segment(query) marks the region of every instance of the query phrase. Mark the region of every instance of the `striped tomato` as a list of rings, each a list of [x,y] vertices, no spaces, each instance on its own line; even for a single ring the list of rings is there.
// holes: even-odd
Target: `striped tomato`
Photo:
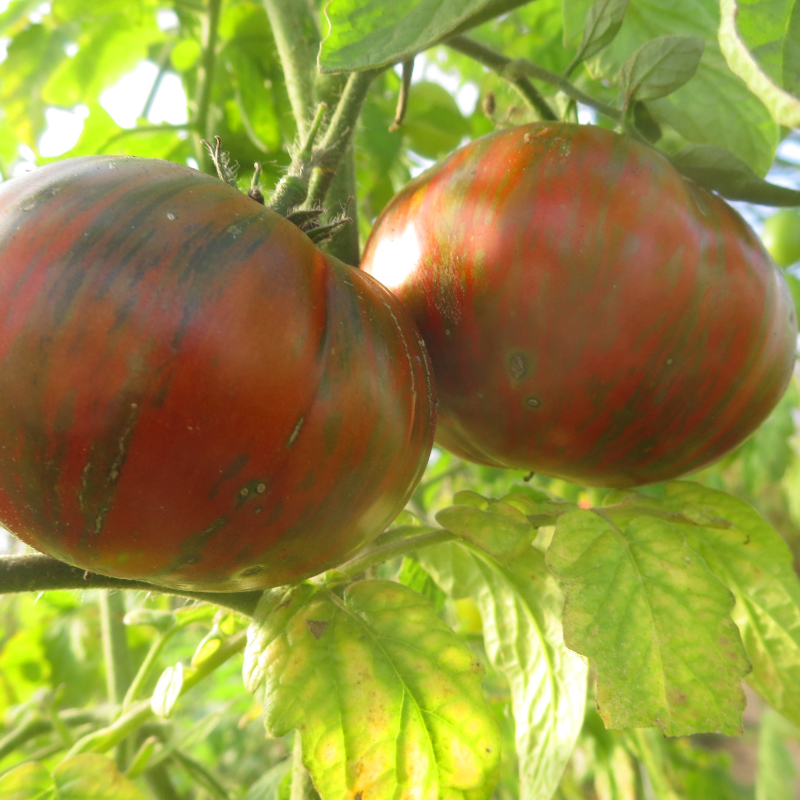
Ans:
[[[786,284],[749,227],[722,199],[685,180],[659,153],[600,127],[547,122],[503,130],[474,141],[409,184],[383,211],[367,244],[362,266],[399,294],[415,320],[431,353],[439,400],[438,442],[458,455],[488,465],[528,469],[590,485],[628,487],[672,478],[692,471],[720,457],[748,436],[772,410],[787,386],[795,359],[797,321]]]
[[[109,575],[198,590],[227,591],[268,587],[305,578],[342,562],[377,535],[402,508],[426,465],[433,437],[434,401],[428,360],[419,336],[397,299],[369,276],[319,251],[298,228],[221,181],[185,167],[161,161],[102,156],[56,163],[0,185],[0,524],[34,547],[79,567]]]

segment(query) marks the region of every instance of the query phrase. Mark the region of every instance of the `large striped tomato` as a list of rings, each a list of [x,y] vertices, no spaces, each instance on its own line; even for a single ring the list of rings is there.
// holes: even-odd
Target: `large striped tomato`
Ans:
[[[794,364],[797,324],[792,300],[784,280],[749,227],[722,199],[687,181],[655,150],[598,127],[549,122],[503,130],[476,140],[410,183],[383,211],[367,244],[362,266],[398,293],[416,322],[431,353],[439,398],[438,442],[455,453],[482,464],[529,469],[591,485],[626,487],[672,478],[701,467],[733,448],[760,424],[784,392]]]
[[[0,524],[37,549],[77,566],[117,577],[143,579],[170,587],[223,591],[267,587],[302,579],[339,563],[376,536],[401,509],[425,467],[433,439],[434,398],[425,348],[398,300],[372,278],[319,251],[298,228],[221,181],[173,163],[120,157],[90,157],[52,164],[0,187]]]

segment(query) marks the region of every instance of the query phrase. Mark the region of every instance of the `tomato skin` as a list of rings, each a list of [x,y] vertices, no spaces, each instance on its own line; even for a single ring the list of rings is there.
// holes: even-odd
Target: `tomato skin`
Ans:
[[[433,439],[435,403],[428,359],[419,335],[397,299],[371,277],[321,252],[292,224],[217,179],[166,161],[100,156],[55,163],[0,186],[0,523],[36,549],[91,571],[183,589],[229,591],[271,587],[305,578],[338,564],[379,534],[402,508],[425,468]]]
[[[395,291],[417,323],[431,355],[439,400],[437,442],[458,455],[488,465],[530,470],[588,485],[628,487],[669,479],[693,471],[721,456],[747,437],[771,411],[788,385],[795,359],[797,324],[789,289],[752,231],[722,199],[687,181],[657,152],[602,128],[561,123],[540,123],[495,132],[472,142],[410,183],[383,210],[366,245],[362,266]]]

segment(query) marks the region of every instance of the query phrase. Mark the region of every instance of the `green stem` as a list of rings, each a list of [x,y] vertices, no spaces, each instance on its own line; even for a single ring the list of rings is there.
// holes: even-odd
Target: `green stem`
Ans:
[[[338,572],[342,572],[352,578],[370,567],[421,548],[456,539],[455,535],[448,531],[441,529],[415,536],[404,538],[364,550],[356,556],[338,568]]]
[[[149,114],[166,72],[174,42],[169,39],[162,48],[158,64],[159,69],[143,107],[140,117],[146,119]]]
[[[393,132],[399,129],[403,122],[406,114],[414,65],[414,58],[403,60],[402,66],[401,88],[398,96],[398,102],[394,121],[390,126],[388,131]]]
[[[140,691],[150,676],[159,656],[167,643],[182,626],[176,625],[171,628],[159,634],[146,656],[129,687],[125,695],[122,706],[124,713],[130,710]]]
[[[150,700],[139,703],[109,726],[84,737],[75,744],[68,754],[70,756],[85,752],[104,753],[128,736],[154,715]],[[246,643],[246,631],[242,631],[227,640],[195,670],[188,670],[179,695],[183,695],[207,677],[230,658],[242,650]]]
[[[638,755],[642,764],[645,768],[656,800],[680,800],[677,794],[673,791],[670,780],[665,773],[653,748],[648,740],[652,735],[661,736],[655,731],[639,729],[635,729],[632,733]]]
[[[317,74],[316,59],[321,37],[309,3],[305,0],[263,0],[264,5],[276,43],[291,104],[298,131],[303,138],[309,129],[310,110],[313,106],[316,98],[315,85],[315,78]]]
[[[538,113],[542,120],[557,120],[558,116],[539,92],[525,76],[510,77],[505,73],[512,60],[481,44],[465,36],[455,36],[445,41],[447,46],[477,61],[511,82],[529,106]]]
[[[42,735],[53,731],[53,721],[49,719],[36,717],[9,733],[0,740],[0,763],[10,753],[22,747],[28,742]],[[60,713],[59,717],[66,726],[73,728],[97,721],[97,715],[91,712],[71,709]]]
[[[125,594],[106,590],[100,593],[99,602],[104,658],[106,669],[107,687],[109,702],[116,708],[120,708],[131,679],[131,664],[125,625],[123,621],[126,612],[125,605]],[[117,766],[123,772],[126,768],[131,753],[127,742],[121,742],[116,753]]]
[[[513,81],[523,77],[533,78],[547,83],[556,87],[569,97],[585,105],[593,108],[602,114],[621,124],[624,123],[624,113],[618,109],[594,98],[580,90],[564,78],[525,59],[513,59],[503,68],[502,75],[508,79]]]
[[[292,759],[292,772],[291,777],[290,800],[311,800],[317,796],[315,791],[308,771],[304,765],[302,759],[302,743],[301,736],[299,731],[295,731]]]
[[[100,593],[99,601],[104,657],[106,668],[107,687],[108,697],[111,704],[117,706],[121,705],[131,679],[130,655],[127,642],[125,626],[123,620],[126,612],[124,594],[107,590]]]
[[[351,73],[324,137],[318,149],[321,154],[319,164],[314,168],[309,186],[308,197],[304,206],[311,208],[322,206],[341,160],[350,145],[361,108],[370,85],[379,70],[366,70]]]
[[[355,156],[352,142],[342,157],[335,175],[328,191],[327,202],[329,220],[346,211],[346,215],[352,221],[347,223],[328,241],[321,244],[321,248],[341,261],[356,268],[360,262],[360,249],[358,219]]]
[[[45,555],[0,556],[0,593],[35,592],[53,590],[79,590],[108,588],[170,594],[189,598],[227,608],[251,616],[261,595],[260,591],[227,593],[193,592],[158,586],[144,581],[124,580],[90,573],[46,556]]]
[[[312,167],[314,150],[314,142],[324,119],[327,108],[326,103],[319,103],[315,116],[305,135],[299,150],[295,153],[288,171],[278,184],[273,193],[267,206],[269,208],[282,216],[286,216],[291,209],[302,204],[305,200],[307,195],[309,174]]]
[[[213,132],[209,128],[209,116],[216,63],[216,51],[222,0],[209,0],[207,15],[204,22],[204,33],[203,50],[201,62],[201,72],[199,78],[199,89],[195,121],[195,148],[198,164],[202,171],[208,171],[209,161],[201,139],[213,139]]]

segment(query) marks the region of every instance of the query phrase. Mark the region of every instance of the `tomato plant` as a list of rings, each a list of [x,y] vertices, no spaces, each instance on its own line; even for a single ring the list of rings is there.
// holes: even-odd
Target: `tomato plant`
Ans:
[[[800,721],[800,388],[796,379],[750,438],[711,464],[768,413],[792,370],[795,328],[783,278],[800,306],[797,276],[778,272],[743,221],[766,216],[748,205],[800,208],[800,114],[791,3],[677,0],[131,0],[0,2],[0,521],[56,558],[35,552],[0,527],[0,796],[110,800],[533,800],[790,798]],[[439,441],[465,457],[431,446],[434,366],[445,396]],[[609,490],[676,474],[705,464],[691,479]],[[376,218],[365,264],[410,304],[357,266]],[[436,351],[429,363],[410,309]]]
[[[625,487],[665,480],[693,471],[731,450],[759,425],[783,395],[794,365],[797,322],[790,291],[751,230],[721,198],[685,180],[664,157],[630,139],[598,127],[550,123],[511,128],[477,139],[409,184],[383,211],[365,247],[363,267],[395,290],[415,320],[431,353],[440,399],[437,441],[452,452],[482,464],[528,469],[590,485]]]
[[[0,186],[0,306],[6,322],[0,334],[0,453],[0,521],[35,548],[83,568],[118,577],[143,579],[174,587],[228,591],[278,585],[313,575],[341,562],[380,533],[403,506],[426,464],[432,440],[434,396],[425,351],[398,301],[374,280],[317,249],[297,227],[220,180],[168,162],[121,157],[86,157],[52,165]]]

